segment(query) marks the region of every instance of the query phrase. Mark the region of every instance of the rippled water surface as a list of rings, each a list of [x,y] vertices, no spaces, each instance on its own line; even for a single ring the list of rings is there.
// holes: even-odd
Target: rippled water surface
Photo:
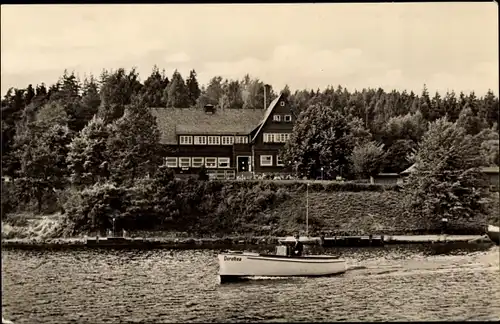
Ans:
[[[409,247],[392,248],[338,250],[348,261],[350,269],[345,275],[331,278],[306,278],[254,280],[239,283],[219,285],[217,275],[218,267],[216,256],[218,251],[202,250],[179,251],[161,250],[139,251],[125,250],[24,251],[20,250],[2,250],[2,315],[16,323],[155,323],[180,322],[336,321],[496,320],[500,319],[500,280],[498,247],[472,251],[453,251],[445,255],[429,255],[428,251],[421,248]]]

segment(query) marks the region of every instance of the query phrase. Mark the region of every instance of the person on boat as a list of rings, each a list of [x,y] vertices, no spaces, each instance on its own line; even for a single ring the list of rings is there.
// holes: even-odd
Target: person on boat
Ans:
[[[292,250],[292,256],[302,256],[303,250],[303,243],[299,241],[299,237],[298,233],[295,237],[296,240]]]

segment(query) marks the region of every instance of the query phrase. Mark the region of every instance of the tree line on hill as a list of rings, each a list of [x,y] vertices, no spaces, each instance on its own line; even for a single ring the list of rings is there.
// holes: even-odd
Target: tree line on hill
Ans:
[[[227,109],[263,109],[264,90],[269,102],[278,96],[272,87],[259,80],[246,75],[242,80],[228,80],[218,76],[211,79],[207,86],[199,86],[194,69],[185,81],[179,72],[175,71],[169,80],[155,65],[150,76],[142,83],[136,70],[103,71],[98,79],[91,76],[81,82],[74,74],[66,71],[56,83],[48,86],[43,83],[23,89],[10,89],[2,100],[2,174],[15,180],[15,198],[25,202],[35,202],[38,212],[42,212],[47,201],[59,200],[67,189],[84,196],[92,186],[111,184],[131,188],[145,177],[169,179],[161,169],[163,148],[159,144],[160,135],[156,121],[148,107],[201,107],[208,103]],[[281,92],[288,102],[297,118],[292,136],[282,153],[285,162],[299,174],[311,178],[321,175],[327,178],[334,178],[339,175],[347,179],[362,178],[381,172],[401,172],[416,161],[420,163],[422,172],[434,172],[437,183],[424,183],[422,178],[414,181],[414,190],[422,193],[443,181],[443,174],[447,174],[447,181],[455,181],[455,187],[450,187],[449,203],[455,206],[475,182],[471,180],[460,182],[464,177],[470,179],[481,165],[499,165],[498,143],[499,133],[497,123],[499,111],[498,98],[490,91],[478,98],[473,92],[469,94],[449,92],[442,96],[438,93],[431,96],[425,86],[421,94],[373,89],[351,92],[341,87],[327,87],[324,91],[298,90],[292,93],[287,85]],[[468,204],[473,207],[482,194]],[[2,198],[3,212],[9,211]],[[462,169],[465,173],[446,173]]]

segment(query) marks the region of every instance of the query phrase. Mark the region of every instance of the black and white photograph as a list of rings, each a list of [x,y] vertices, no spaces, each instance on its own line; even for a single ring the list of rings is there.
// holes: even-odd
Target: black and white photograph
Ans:
[[[1,308],[3,324],[202,323],[500,321],[500,274],[499,35],[498,2],[285,3],[7,4],[1,5]]]

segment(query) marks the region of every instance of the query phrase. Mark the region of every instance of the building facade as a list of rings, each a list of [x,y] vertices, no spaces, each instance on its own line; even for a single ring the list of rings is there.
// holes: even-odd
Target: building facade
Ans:
[[[234,179],[240,175],[248,176],[265,173],[288,173],[279,156],[282,148],[291,135],[295,118],[286,99],[281,94],[265,109],[220,109],[208,104],[204,109],[192,108],[151,108],[152,112],[156,117],[161,134],[161,141],[165,149],[165,166],[172,168],[176,174],[183,175],[197,174],[204,165],[210,177],[220,179]]]

